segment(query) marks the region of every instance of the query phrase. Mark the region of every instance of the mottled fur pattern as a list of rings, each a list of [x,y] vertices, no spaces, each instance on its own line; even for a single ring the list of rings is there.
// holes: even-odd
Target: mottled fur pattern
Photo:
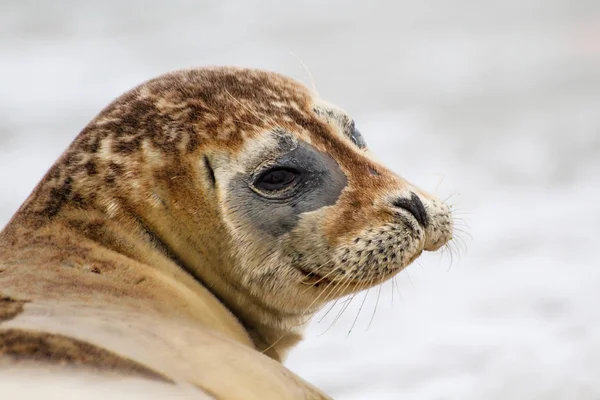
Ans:
[[[407,267],[424,250],[435,250],[452,238],[452,221],[446,205],[397,176],[354,142],[348,132],[354,125],[348,114],[322,101],[297,81],[269,72],[234,68],[213,68],[179,71],[156,78],[121,96],[98,115],[80,134],[44,178],[0,235],[0,295],[26,300],[23,312],[0,326],[0,330],[17,328],[68,335],[105,348],[176,382],[189,382],[221,398],[235,398],[236,388],[228,387],[223,379],[228,376],[253,389],[257,398],[325,398],[322,394],[253,348],[279,361],[300,338],[302,327],[309,317],[328,301],[380,283]],[[267,202],[252,184],[256,171],[277,161],[283,140],[295,149],[303,146],[344,177],[336,180],[341,193],[312,199],[310,211],[293,213],[299,202],[277,203],[281,213],[290,213],[285,230],[258,229],[253,201]],[[428,219],[420,222],[396,200],[418,196]],[[102,315],[113,327],[126,320],[132,323],[112,331],[92,318]],[[128,336],[157,350],[150,356]],[[185,349],[194,347],[199,360],[186,356]],[[64,319],[71,321],[69,328],[55,322]],[[245,361],[255,373],[237,365]],[[246,194],[256,200],[242,200]],[[259,376],[263,383],[252,383]]]

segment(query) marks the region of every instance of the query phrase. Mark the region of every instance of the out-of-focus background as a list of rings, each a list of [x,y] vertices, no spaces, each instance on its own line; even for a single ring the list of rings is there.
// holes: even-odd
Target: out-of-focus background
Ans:
[[[487,1],[466,0],[380,1],[147,1],[105,0],[101,2],[3,0],[0,6],[0,227],[4,226],[47,169],[90,119],[114,98],[135,85],[164,72],[185,67],[228,64],[270,69],[310,83],[308,67],[321,96],[351,113],[373,151],[394,170],[416,184],[449,199],[468,234],[459,234],[466,243],[458,256],[426,254],[389,284],[354,299],[340,316],[341,304],[309,326],[305,341],[292,352],[287,366],[338,399],[600,399],[600,96],[600,2],[596,0],[521,0]]]

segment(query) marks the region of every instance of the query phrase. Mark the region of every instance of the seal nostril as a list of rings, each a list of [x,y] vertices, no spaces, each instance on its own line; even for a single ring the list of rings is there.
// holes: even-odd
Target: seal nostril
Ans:
[[[422,202],[416,194],[411,192],[411,198],[401,198],[394,201],[393,204],[396,207],[401,208],[411,213],[415,218],[425,229],[428,225],[428,218],[427,213],[424,206]]]

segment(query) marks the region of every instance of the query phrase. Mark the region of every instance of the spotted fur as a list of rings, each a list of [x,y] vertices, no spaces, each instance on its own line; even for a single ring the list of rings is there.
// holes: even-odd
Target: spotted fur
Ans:
[[[111,352],[177,383],[190,383],[219,398],[320,398],[327,397],[279,364],[288,349],[300,340],[303,324],[327,301],[381,283],[406,267],[425,250],[436,250],[452,238],[452,221],[446,204],[410,184],[378,162],[357,138],[351,116],[324,102],[298,82],[270,72],[231,68],[208,68],[174,72],[145,83],[118,98],[89,123],[43,179],[0,236],[0,296],[26,298],[26,305],[4,307],[11,319],[0,320],[0,336],[9,329],[23,329],[78,339]],[[303,184],[304,196],[268,199],[253,184],[261,169],[287,159],[316,168]],[[423,215],[415,215],[405,199],[417,198]]]

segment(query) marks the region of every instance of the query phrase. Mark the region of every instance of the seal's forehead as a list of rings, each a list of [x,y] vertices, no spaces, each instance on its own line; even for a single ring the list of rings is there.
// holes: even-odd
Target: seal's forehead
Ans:
[[[87,128],[83,136],[93,144],[93,137],[112,137],[113,152],[132,152],[148,141],[157,150],[195,151],[200,146],[209,144],[225,147],[232,151],[242,148],[247,140],[279,128],[286,130],[309,142],[316,136],[327,135],[323,117],[315,111],[315,106],[319,101],[307,87],[295,80],[275,73],[259,70],[226,67],[183,70],[167,74],[147,82],[122,96],[106,108]]]
[[[193,69],[171,73],[150,81],[141,87],[140,94],[146,93],[157,98],[162,98],[164,103],[185,103],[204,106],[217,114],[242,115],[246,112],[254,112],[258,114],[271,114],[274,118],[284,114],[291,109],[300,110],[306,110],[312,100],[313,95],[311,91],[299,82],[291,78],[268,71],[227,67],[223,68]]]

